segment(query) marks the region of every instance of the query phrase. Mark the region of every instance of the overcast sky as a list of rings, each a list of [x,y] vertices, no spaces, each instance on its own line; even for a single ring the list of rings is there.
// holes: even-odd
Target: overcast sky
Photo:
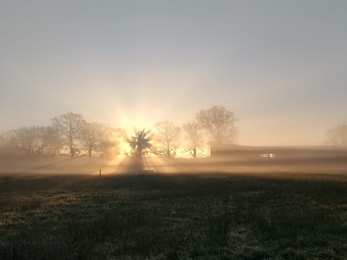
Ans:
[[[326,130],[347,120],[347,1],[306,0],[240,1],[203,0],[113,1],[64,0],[20,1],[12,0],[0,2],[0,132],[22,126],[49,125],[52,117],[69,112],[82,113],[86,120],[110,124],[115,127],[144,126],[149,127],[160,120],[170,120],[179,125],[194,119],[196,112],[219,104],[234,112],[239,119],[237,123],[240,133],[237,143],[251,145],[271,145],[324,144]]]

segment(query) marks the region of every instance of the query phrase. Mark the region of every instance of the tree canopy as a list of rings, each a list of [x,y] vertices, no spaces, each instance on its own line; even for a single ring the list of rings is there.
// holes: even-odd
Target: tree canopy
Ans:
[[[200,110],[196,115],[196,119],[200,125],[204,128],[208,130],[212,137],[213,141],[219,144],[225,144],[234,143],[237,137],[238,131],[235,125],[238,120],[231,111],[226,110],[223,106],[214,106],[210,109]]]
[[[183,125],[183,129],[184,129],[187,135],[187,138],[188,142],[186,151],[191,153],[194,159],[195,158],[197,157],[198,150],[202,150],[204,138],[201,132],[201,127],[197,122],[193,121],[194,122],[190,122]]]
[[[150,134],[150,132],[152,131],[143,129],[144,130],[135,130],[135,131],[134,135],[127,139],[127,143],[128,143],[131,149],[131,152],[129,152],[133,155],[143,155],[149,151],[147,150],[151,148],[151,144],[150,142],[152,138],[152,137]]]
[[[347,126],[346,124],[342,124],[328,130],[326,133],[327,141],[328,144],[333,145],[342,145],[346,146],[347,144]]]
[[[169,121],[163,121],[156,124],[155,125],[158,134],[157,137],[158,146],[159,146],[158,152],[168,157],[172,157],[176,156],[177,150],[179,146],[179,139],[181,134],[181,130],[180,127],[174,125],[174,123]]]
[[[59,132],[67,139],[67,143],[69,147],[69,156],[74,157],[76,153],[76,147],[74,146],[74,142],[81,137],[82,131],[83,128],[85,124],[85,120],[84,120],[82,115],[80,114],[68,113],[55,117],[51,120],[52,122],[53,127]]]
[[[185,133],[182,133],[181,127],[170,121],[162,121],[155,124],[148,130],[135,130],[134,134],[129,137],[125,129],[117,128],[113,128],[106,124],[94,122],[88,122],[84,119],[83,115],[70,112],[52,118],[50,127],[41,126],[21,127],[1,134],[4,138],[3,142],[2,149],[17,151],[16,154],[29,155],[39,155],[54,154],[67,156],[73,158],[76,156],[102,156],[112,157],[119,154],[129,154],[129,150],[127,146],[131,148],[130,155],[144,155],[148,154],[159,155],[170,157],[174,157],[178,154],[182,155],[188,152],[196,159],[198,152],[202,152],[205,145],[205,133],[209,132],[212,140],[218,143],[230,143],[234,141],[237,134],[237,130],[234,124],[237,120],[233,113],[220,106],[215,106],[209,109],[199,111],[196,115],[196,120],[186,123],[181,126]]]

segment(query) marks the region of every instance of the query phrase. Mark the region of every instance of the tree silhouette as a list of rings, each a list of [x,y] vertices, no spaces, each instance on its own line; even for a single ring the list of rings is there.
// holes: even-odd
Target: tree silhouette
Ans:
[[[202,150],[203,144],[203,137],[200,131],[202,127],[197,123],[194,121],[192,122],[190,122],[183,125],[183,129],[185,130],[187,134],[188,146],[186,151],[191,153],[194,158],[196,158],[198,150]]]
[[[198,122],[201,126],[209,131],[213,138],[215,142],[219,144],[228,143],[233,143],[237,135],[237,129],[234,125],[238,119],[234,116],[233,112],[227,110],[222,106],[216,106],[205,110],[201,110],[196,114],[196,118]]]
[[[76,149],[74,145],[75,142],[81,138],[81,129],[82,131],[84,124],[85,126],[85,120],[84,120],[82,115],[78,114],[71,113],[67,113],[53,118],[54,119],[51,119],[53,127],[64,137],[67,139],[67,144],[69,148],[69,156],[74,157],[76,153]]]
[[[87,149],[89,158],[93,155],[92,154],[101,149],[102,142],[107,128],[108,128],[108,126],[104,124],[93,122],[91,123],[85,123],[82,128],[81,133],[81,140],[85,148]]]
[[[150,134],[150,130],[147,131],[144,129],[140,131],[135,129],[135,134],[131,137],[126,139],[126,140],[129,145],[131,149],[131,155],[140,156],[147,154],[149,150],[152,146],[150,142],[152,138]]]
[[[18,149],[26,155],[30,156],[45,155],[53,155],[59,150],[61,142],[60,137],[58,133],[54,128],[50,127],[36,126],[30,127],[22,127],[18,129],[15,129],[5,133],[5,137],[10,145]]]
[[[346,124],[342,124],[330,129],[326,132],[327,140],[327,144],[334,145],[347,145],[347,126]]]
[[[155,127],[158,133],[158,141],[159,145],[158,154],[162,154],[168,157],[174,157],[179,146],[178,142],[181,134],[181,130],[180,127],[176,127],[173,122],[165,121],[155,124]]]

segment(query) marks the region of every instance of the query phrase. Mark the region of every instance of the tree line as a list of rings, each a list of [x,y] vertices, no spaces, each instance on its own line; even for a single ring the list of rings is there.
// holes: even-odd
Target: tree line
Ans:
[[[129,136],[129,133],[124,129],[114,128],[109,125],[95,122],[87,122],[81,114],[76,114],[71,112],[57,116],[51,119],[51,125],[47,126],[38,126],[22,127],[5,132],[1,135],[8,145],[6,146],[17,150],[22,154],[29,156],[54,156],[58,155],[72,157],[88,155],[89,156],[111,157],[122,153],[120,146],[122,142],[128,144],[131,150],[128,155],[141,155],[150,153],[169,157],[173,157],[177,156],[178,152],[185,153],[189,153],[194,158],[198,157],[203,151],[204,147],[207,142],[214,142],[220,144],[227,144],[234,143],[237,137],[238,132],[235,124],[238,120],[231,111],[226,110],[223,106],[213,106],[212,108],[201,110],[195,115],[195,120],[186,123],[181,127],[176,125],[170,121],[162,121],[155,124],[152,129],[135,129],[133,134]]]

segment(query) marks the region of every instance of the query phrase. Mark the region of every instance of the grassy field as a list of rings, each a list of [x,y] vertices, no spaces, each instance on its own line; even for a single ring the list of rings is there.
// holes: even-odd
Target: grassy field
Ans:
[[[70,175],[4,176],[0,178],[0,259],[199,259],[347,259],[347,175],[309,174],[274,174],[263,175],[259,174],[199,175],[105,176],[100,178],[84,175]]]

